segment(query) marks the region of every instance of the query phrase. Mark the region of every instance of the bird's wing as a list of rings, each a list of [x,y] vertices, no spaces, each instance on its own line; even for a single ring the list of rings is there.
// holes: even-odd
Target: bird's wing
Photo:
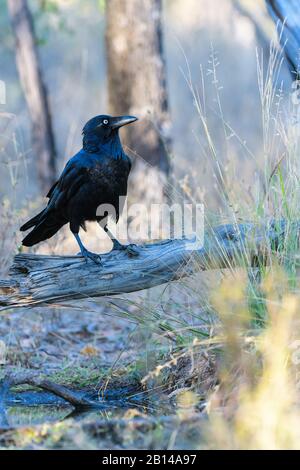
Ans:
[[[46,196],[46,197],[50,199],[54,191],[54,190],[57,186],[59,180],[55,182],[48,192]]]
[[[65,206],[65,205],[79,189],[83,185],[88,181],[88,174],[87,169],[83,161],[75,156],[68,162],[59,179],[52,187],[48,193],[47,197],[49,198],[48,209],[59,209]]]

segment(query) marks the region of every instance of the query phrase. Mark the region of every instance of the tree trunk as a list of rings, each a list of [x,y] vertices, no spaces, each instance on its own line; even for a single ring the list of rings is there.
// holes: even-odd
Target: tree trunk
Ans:
[[[266,0],[269,12],[277,26],[280,41],[283,48],[289,64],[289,68],[292,74],[293,80],[299,79],[300,63],[300,5],[299,0]]]
[[[39,64],[32,17],[26,0],[7,0],[12,28],[15,36],[16,46],[16,62],[21,84],[23,89],[31,120],[32,126],[32,146],[37,168],[40,185],[43,191],[54,183],[56,175],[56,152],[50,112],[46,88],[43,79]]]
[[[198,272],[213,269],[232,269],[236,268],[255,269],[269,263],[273,253],[284,251],[286,237],[289,236],[299,244],[300,221],[290,222],[279,220],[260,225],[249,223],[234,225],[225,225],[214,228],[209,227],[205,234],[203,247],[199,247],[187,239],[167,240],[138,247],[138,256],[129,257],[126,251],[114,251],[102,256],[102,267],[92,262],[86,263],[82,257],[74,256],[56,256],[25,254],[17,254],[8,280],[0,280],[0,312],[12,308],[20,307],[47,306],[76,299],[85,299],[134,292],[165,284],[194,274]]]
[[[125,131],[125,144],[137,157],[134,161],[134,168],[132,174],[134,196],[139,200],[146,200],[148,204],[152,202],[162,202],[167,178],[170,170],[170,164],[168,151],[170,143],[169,131],[170,123],[166,82],[166,72],[163,52],[162,33],[162,0],[108,0],[106,4],[106,41],[108,76],[109,111],[113,114],[128,114],[137,115],[141,120],[134,126],[129,126]]]

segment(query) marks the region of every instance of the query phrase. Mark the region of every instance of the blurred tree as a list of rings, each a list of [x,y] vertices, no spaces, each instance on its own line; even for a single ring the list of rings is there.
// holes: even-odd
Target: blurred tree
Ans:
[[[269,22],[272,23],[268,15],[267,10],[265,7],[264,0],[257,0],[254,2],[251,0],[237,0],[233,2],[233,6],[239,14],[248,18],[252,23],[254,27],[255,31],[256,37],[263,51],[265,57],[268,61],[270,50],[270,33]]]
[[[280,41],[289,63],[289,67],[294,79],[299,78],[300,64],[300,4],[299,0],[266,0],[269,12],[273,19],[277,25]]]
[[[134,195],[137,199],[146,199],[148,204],[152,202],[161,202],[165,197],[166,181],[170,171],[169,151],[170,147],[170,123],[162,33],[162,0],[108,0],[106,4],[106,41],[108,76],[109,109],[112,114],[130,114],[137,115],[141,120],[136,125],[126,129],[125,144],[140,157],[134,160],[134,168],[132,172]]]
[[[32,16],[26,0],[7,0],[11,23],[15,38],[16,62],[21,84],[23,89],[31,120],[32,126],[32,145],[37,168],[40,185],[43,191],[54,183],[56,176],[56,151],[50,111],[47,93],[39,64],[37,49]]]

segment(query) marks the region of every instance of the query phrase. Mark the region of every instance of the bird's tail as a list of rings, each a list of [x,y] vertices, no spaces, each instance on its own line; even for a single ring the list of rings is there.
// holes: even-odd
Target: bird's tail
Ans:
[[[46,212],[47,208],[46,208],[34,217],[28,221],[23,225],[20,228],[21,231],[26,231],[31,228],[38,224],[42,219]]]
[[[46,209],[39,214],[22,226],[21,229],[23,231],[34,226],[33,230],[22,240],[22,244],[27,247],[32,246],[40,242],[50,238],[67,222],[61,220],[57,218],[54,212],[47,212]]]

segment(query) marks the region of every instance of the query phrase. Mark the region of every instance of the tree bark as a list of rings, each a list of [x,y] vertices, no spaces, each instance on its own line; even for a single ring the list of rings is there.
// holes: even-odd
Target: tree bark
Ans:
[[[112,252],[102,256],[103,267],[91,262],[87,263],[79,256],[46,256],[26,254],[17,255],[8,280],[0,281],[0,311],[15,307],[31,307],[37,305],[47,305],[75,299],[83,299],[127,293],[146,289],[186,277],[198,272],[213,269],[232,269],[236,267],[252,268],[267,264],[273,251],[284,249],[286,236],[295,236],[299,243],[300,222],[288,223],[284,221],[279,221],[260,226],[253,224],[225,225],[208,230],[205,236],[203,247],[196,248],[191,241],[184,239],[164,241],[139,247],[139,255],[131,258],[123,251]]]
[[[32,16],[26,0],[7,0],[11,23],[15,39],[16,62],[22,88],[24,93],[28,108],[32,125],[32,147],[36,163],[40,186],[43,191],[48,188],[55,182],[56,172],[56,151],[50,111],[47,93],[39,64],[37,49]]]
[[[299,79],[300,67],[300,5],[299,0],[266,0],[267,6],[270,14],[277,26],[280,42],[283,48],[289,64],[289,68],[292,74],[293,80]]]
[[[166,80],[166,71],[163,51],[162,24],[162,0],[108,0],[106,4],[106,46],[107,54],[109,110],[113,114],[126,114],[137,115],[141,121],[134,126],[124,129],[126,146],[139,158],[134,159],[134,168],[132,174],[133,186],[137,200],[145,199],[149,202],[162,202],[165,186],[170,170],[169,152],[170,146],[170,120]]]

